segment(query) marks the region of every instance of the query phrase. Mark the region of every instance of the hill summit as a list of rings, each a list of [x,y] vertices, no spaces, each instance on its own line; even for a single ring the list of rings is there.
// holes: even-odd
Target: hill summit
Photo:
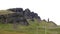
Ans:
[[[8,23],[18,23],[24,25],[29,25],[28,21],[27,20],[35,21],[33,20],[36,19],[40,21],[41,21],[41,19],[38,15],[38,14],[31,11],[27,8],[28,9],[23,10],[23,8],[9,8],[11,9],[4,10],[0,10],[0,14],[1,12],[0,17],[0,22],[3,23],[7,24]]]
[[[9,8],[11,9],[4,10],[0,10],[0,22],[4,24],[13,23],[17,24],[16,23],[23,25],[29,25],[31,21],[35,22],[36,20],[37,23],[41,23],[39,24],[44,26],[47,25],[48,27],[51,26],[56,26],[56,25],[53,21],[49,21],[49,19],[46,21],[44,18],[42,21],[40,15],[39,17],[37,13],[33,12],[29,9],[28,8],[24,10],[22,9],[24,8]]]

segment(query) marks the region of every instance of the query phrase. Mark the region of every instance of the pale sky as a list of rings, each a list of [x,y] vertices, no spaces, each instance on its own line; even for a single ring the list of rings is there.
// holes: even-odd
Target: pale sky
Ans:
[[[56,22],[55,23],[59,25],[60,25],[60,0],[0,0],[0,10],[5,9],[13,8],[20,7],[25,9],[28,8],[32,11],[36,12],[34,13],[38,13],[38,14],[41,18],[42,19],[46,19],[46,21],[49,17],[50,21]]]

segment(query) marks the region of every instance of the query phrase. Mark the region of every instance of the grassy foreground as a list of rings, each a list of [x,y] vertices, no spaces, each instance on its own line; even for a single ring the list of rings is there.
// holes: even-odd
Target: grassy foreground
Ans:
[[[44,21],[41,21],[39,24],[37,20],[33,21],[35,22],[29,21],[30,25],[29,26],[25,26],[18,24],[16,29],[13,28],[13,24],[0,24],[0,34],[60,34],[60,28],[52,23],[48,23]]]

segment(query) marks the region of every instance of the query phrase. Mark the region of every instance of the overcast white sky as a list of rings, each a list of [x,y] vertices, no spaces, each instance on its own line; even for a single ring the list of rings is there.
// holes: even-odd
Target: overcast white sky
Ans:
[[[60,0],[0,0],[0,11],[2,9],[6,9],[11,8],[20,7],[26,9],[24,8],[29,8],[30,10],[36,12],[34,13],[38,13],[38,14],[42,19],[46,19],[47,21],[48,17],[52,22],[53,20],[56,24],[60,25]]]

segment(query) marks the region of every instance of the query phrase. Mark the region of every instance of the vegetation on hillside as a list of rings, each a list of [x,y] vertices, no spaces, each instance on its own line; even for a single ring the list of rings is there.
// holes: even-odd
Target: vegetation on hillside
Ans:
[[[28,9],[23,10],[22,8],[13,8],[5,10],[0,10],[0,34],[60,34],[60,27],[53,22],[54,21],[49,21],[49,17],[47,22],[45,19],[41,20],[41,16],[40,18],[37,13],[32,12]]]

